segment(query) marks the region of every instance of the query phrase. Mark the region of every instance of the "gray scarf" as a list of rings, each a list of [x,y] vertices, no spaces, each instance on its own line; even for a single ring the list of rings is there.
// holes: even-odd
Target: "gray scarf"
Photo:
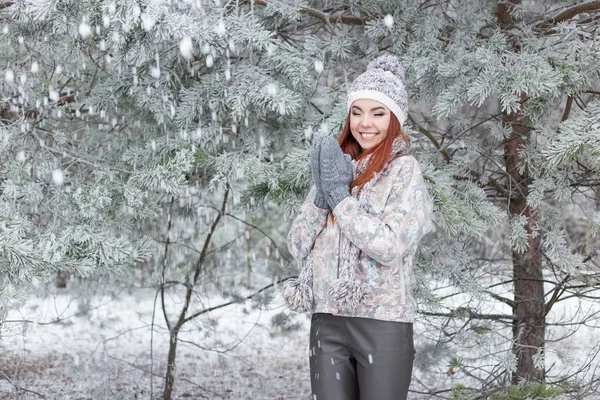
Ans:
[[[330,283],[328,293],[330,301],[341,311],[352,312],[356,311],[363,301],[365,293],[364,283],[357,278],[357,268],[361,250],[356,246],[340,232],[339,263],[339,278],[334,280]],[[312,290],[313,280],[313,256],[309,254],[298,278],[292,278],[284,282],[282,291],[283,297],[289,309],[298,312],[311,312],[313,307],[313,294]],[[364,212],[369,212],[368,195],[381,176],[391,164],[388,162],[381,173],[377,173],[364,185],[357,198],[361,208]],[[400,135],[394,139],[389,160],[406,153],[408,145]],[[372,155],[371,154],[359,162],[352,160],[355,179],[364,172]],[[357,189],[355,187],[354,195]]]

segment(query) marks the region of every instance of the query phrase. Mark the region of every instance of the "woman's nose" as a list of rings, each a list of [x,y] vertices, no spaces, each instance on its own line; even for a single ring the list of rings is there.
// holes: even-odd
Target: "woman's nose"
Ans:
[[[372,120],[369,116],[365,115],[364,115],[361,120],[361,125],[364,127],[370,127],[372,124]]]

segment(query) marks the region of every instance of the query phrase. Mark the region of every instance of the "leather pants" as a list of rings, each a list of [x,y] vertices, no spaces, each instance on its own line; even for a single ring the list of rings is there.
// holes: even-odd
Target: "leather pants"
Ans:
[[[312,315],[311,321],[309,359],[313,400],[406,400],[410,382],[415,352],[413,341],[413,325],[408,323],[384,321],[366,318],[334,316],[330,314],[318,313]]]

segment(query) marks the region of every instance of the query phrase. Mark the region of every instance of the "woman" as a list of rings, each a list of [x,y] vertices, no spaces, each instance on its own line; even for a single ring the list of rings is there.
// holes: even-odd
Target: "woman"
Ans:
[[[397,400],[406,398],[411,377],[414,354],[412,323],[415,315],[415,302],[411,294],[413,279],[413,257],[420,239],[432,229],[432,206],[417,160],[406,153],[410,141],[400,130],[407,116],[407,95],[404,85],[404,71],[394,56],[384,55],[371,62],[366,71],[353,82],[348,94],[348,118],[337,142],[331,138],[315,140],[310,159],[314,184],[291,227],[288,237],[288,246],[293,257],[304,264],[299,277],[285,282],[282,294],[289,308],[295,311],[312,313],[309,356],[313,400]]]

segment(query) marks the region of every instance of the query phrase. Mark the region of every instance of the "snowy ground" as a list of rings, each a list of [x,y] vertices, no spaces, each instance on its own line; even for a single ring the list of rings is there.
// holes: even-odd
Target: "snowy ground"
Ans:
[[[121,295],[118,301],[107,298],[95,298],[83,305],[67,296],[42,299],[32,299],[22,308],[9,313],[8,320],[52,321],[60,318],[62,322],[44,325],[37,323],[12,323],[0,342],[0,371],[4,372],[13,383],[0,378],[0,399],[41,398],[33,393],[19,396],[15,393],[14,384],[43,395],[50,399],[119,399],[150,398],[151,391],[150,366],[150,332],[154,298],[151,292],[136,295]],[[307,361],[308,335],[307,331],[309,322],[305,316],[295,318],[303,326],[300,330],[291,334],[278,332],[270,326],[270,318],[283,309],[275,303],[270,311],[250,310],[250,306],[233,306],[214,312],[189,328],[180,338],[204,346],[207,350],[182,342],[178,349],[175,398],[214,399],[308,399],[310,392]],[[157,312],[155,319],[156,329],[153,339],[153,398],[159,398],[162,388],[167,357],[168,343],[161,314]],[[223,300],[212,298],[212,306]],[[86,310],[82,316],[73,316]]]
[[[37,393],[49,399],[141,399],[160,398],[163,386],[168,344],[162,314],[156,309],[154,335],[151,335],[154,295],[151,291],[139,291],[132,294],[121,294],[116,297],[91,296],[83,299],[64,294],[31,299],[20,308],[9,312],[8,321],[28,320],[34,322],[12,322],[7,324],[0,342],[0,380],[0,399],[39,399]],[[219,310],[190,324],[182,335],[177,358],[177,374],[174,397],[180,399],[199,399],[308,400],[310,396],[308,365],[308,334],[309,322],[306,316],[301,315],[292,320],[301,327],[293,332],[280,332],[270,324],[271,318],[283,310],[280,298],[276,298],[268,310],[253,309],[250,304],[230,306]],[[549,343],[546,363],[556,369],[576,367],[599,341],[598,328],[591,326],[579,330],[561,343]],[[438,383],[444,387],[460,383],[458,375],[447,374],[449,358],[432,354],[417,359],[412,389],[417,391],[433,387]],[[421,324],[415,324],[417,345],[443,335]],[[439,363],[438,373],[424,372],[423,365],[432,362]],[[220,304],[226,300],[212,297],[204,307]],[[570,318],[568,306],[555,311],[563,314],[563,320]],[[549,328],[549,336],[557,334],[559,328]],[[15,384],[29,391],[16,393]],[[421,397],[412,392],[410,398]],[[469,357],[469,349],[463,355]],[[600,397],[588,396],[590,400]],[[465,336],[465,341],[474,340]]]

